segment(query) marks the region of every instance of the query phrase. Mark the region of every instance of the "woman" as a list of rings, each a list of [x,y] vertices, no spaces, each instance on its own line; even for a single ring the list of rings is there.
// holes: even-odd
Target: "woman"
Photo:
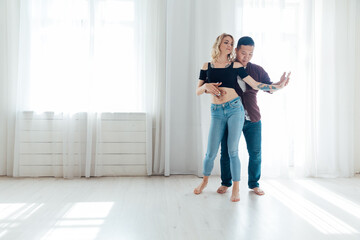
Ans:
[[[234,62],[235,57],[233,44],[234,40],[231,35],[224,33],[217,37],[212,50],[212,61],[204,64],[200,72],[199,83],[196,91],[197,95],[208,93],[212,93],[211,116],[211,123],[208,141],[208,145],[203,167],[203,178],[202,182],[198,187],[194,189],[194,194],[200,194],[207,184],[210,175],[213,168],[213,164],[219,148],[219,145],[223,136],[226,125],[228,126],[228,151],[230,158],[230,168],[233,179],[233,183],[232,194],[230,200],[236,202],[240,200],[239,193],[240,169],[240,161],[238,155],[238,146],[244,122],[244,109],[240,98],[237,94],[235,90],[237,84],[237,75],[254,89],[258,89],[272,92],[283,88],[285,83],[281,85],[273,85],[263,84],[256,81],[247,74],[243,66],[238,62]]]

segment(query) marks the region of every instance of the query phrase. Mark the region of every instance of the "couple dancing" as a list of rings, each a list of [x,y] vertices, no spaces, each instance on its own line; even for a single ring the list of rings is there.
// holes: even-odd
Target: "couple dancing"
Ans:
[[[236,202],[240,200],[239,192],[240,170],[240,161],[238,155],[238,148],[241,132],[245,133],[244,134],[249,154],[248,181],[249,188],[259,195],[265,194],[259,187],[259,182],[261,171],[261,124],[259,107],[257,105],[256,95],[259,89],[271,93],[281,89],[288,84],[290,74],[283,74],[279,82],[272,84],[268,75],[260,66],[250,63],[253,54],[254,46],[254,42],[252,38],[248,37],[243,37],[239,39],[234,54],[234,38],[228,34],[224,33],[217,37],[212,49],[212,61],[204,64],[200,72],[199,83],[196,91],[197,95],[207,93],[212,95],[211,106],[211,124],[209,133],[207,150],[203,164],[203,179],[200,185],[194,189],[194,194],[200,194],[206,186],[214,165],[214,161],[221,143],[221,176],[222,182],[217,192],[221,194],[226,192],[233,182],[232,194],[230,200]]]

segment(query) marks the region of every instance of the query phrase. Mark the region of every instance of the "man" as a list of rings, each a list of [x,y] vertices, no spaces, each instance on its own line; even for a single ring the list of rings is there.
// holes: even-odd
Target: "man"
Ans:
[[[253,190],[256,195],[263,195],[265,194],[263,190],[259,188],[259,181],[261,174],[261,117],[259,108],[257,104],[257,96],[258,90],[255,90],[240,79],[238,79],[239,87],[236,91],[241,97],[245,111],[245,122],[243,127],[243,131],[249,155],[248,174],[248,187]],[[245,67],[248,74],[256,81],[267,84],[272,84],[272,83],[268,75],[263,68],[250,62],[253,55],[254,47],[254,40],[250,37],[246,36],[239,39],[236,48],[236,54],[237,60]],[[218,189],[217,192],[221,194],[225,193],[232,184],[232,180],[230,168],[230,160],[227,148],[227,140],[228,132],[226,130],[221,143],[221,157],[220,161],[221,169],[221,177],[222,181],[221,185]],[[285,87],[289,80],[290,72],[286,77],[284,72],[279,82],[274,84],[279,84],[286,80]]]

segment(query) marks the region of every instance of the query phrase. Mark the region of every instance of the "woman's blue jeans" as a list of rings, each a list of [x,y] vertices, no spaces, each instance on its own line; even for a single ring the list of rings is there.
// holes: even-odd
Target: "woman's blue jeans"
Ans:
[[[261,174],[261,130],[262,126],[261,121],[253,122],[246,120],[243,127],[243,132],[245,139],[249,156],[248,173],[248,185],[250,189],[260,186],[258,182],[260,178]],[[222,185],[229,187],[232,185],[232,178],[230,160],[228,152],[227,141],[227,131],[225,128],[225,132],[221,144],[221,156],[220,160]]]
[[[210,176],[213,169],[214,161],[218,152],[219,146],[224,134],[226,127],[228,128],[228,138],[227,136],[229,159],[230,157],[230,169],[233,181],[240,181],[240,160],[238,156],[238,147],[241,134],[244,122],[244,109],[240,97],[238,97],[230,101],[222,104],[211,104],[211,123],[209,135],[208,139],[208,143],[206,155],[204,161],[203,172],[204,176]]]

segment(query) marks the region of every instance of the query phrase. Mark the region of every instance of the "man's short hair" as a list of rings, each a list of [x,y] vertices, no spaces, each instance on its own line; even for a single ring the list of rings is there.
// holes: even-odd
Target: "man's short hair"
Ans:
[[[237,46],[238,49],[241,45],[243,45],[247,46],[245,45],[253,46],[255,45],[254,41],[251,37],[247,36],[243,36],[245,37],[241,37],[238,41]]]

